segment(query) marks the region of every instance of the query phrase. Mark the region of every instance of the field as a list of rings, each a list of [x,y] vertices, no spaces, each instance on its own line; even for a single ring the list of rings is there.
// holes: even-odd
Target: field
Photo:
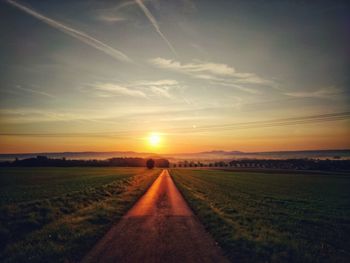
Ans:
[[[53,262],[78,261],[91,247],[110,227],[112,223],[119,219],[146,190],[159,174],[160,170],[147,170],[142,168],[52,168],[0,168],[0,262]]]
[[[329,175],[293,173],[288,174],[209,170],[172,169],[171,174],[183,195],[204,225],[224,250],[229,259],[235,262],[350,262],[350,177],[345,175],[327,174]]]

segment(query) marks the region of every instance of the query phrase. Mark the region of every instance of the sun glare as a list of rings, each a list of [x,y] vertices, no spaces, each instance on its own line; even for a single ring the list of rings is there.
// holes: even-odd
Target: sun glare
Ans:
[[[150,135],[148,141],[149,139],[149,144],[152,146],[158,146],[160,143],[161,139],[159,134],[156,134],[154,133]]]

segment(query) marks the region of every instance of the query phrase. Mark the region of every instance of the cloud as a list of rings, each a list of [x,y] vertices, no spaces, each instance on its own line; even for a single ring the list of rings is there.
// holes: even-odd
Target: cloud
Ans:
[[[115,111],[106,109],[101,110],[91,109],[60,110],[56,109],[37,108],[27,107],[18,107],[16,108],[0,108],[0,117],[2,122],[9,124],[20,124],[33,123],[56,122],[90,122],[97,123],[114,124],[114,121],[108,121],[108,119],[115,118]]]
[[[29,88],[24,88],[20,85],[16,85],[15,88],[26,92],[37,94],[43,96],[45,96],[50,98],[54,98],[56,97],[46,92],[41,91]]]
[[[192,73],[190,74],[197,73],[207,73],[215,75],[225,76],[229,76],[235,73],[235,69],[225,64],[210,63],[206,62],[201,62],[199,61],[196,63],[181,64],[180,62],[162,58],[158,57],[159,58],[151,59],[150,61],[152,64],[160,68],[168,69],[186,73]]]
[[[110,24],[112,24],[123,21],[130,20],[132,20],[131,19],[128,8],[138,4],[133,0],[129,0],[131,1],[124,1],[115,5],[111,7],[95,10],[96,14],[94,18],[97,20]]]
[[[16,108],[14,109],[0,109],[0,114],[2,122],[11,123],[27,123],[59,121],[69,121],[82,120],[87,119],[86,115],[80,114],[71,113],[60,111],[52,111],[43,109],[23,108]]]
[[[203,62],[198,60],[192,63],[182,64],[180,62],[168,59],[158,57],[150,60],[150,63],[157,67],[176,71],[189,74],[203,78],[203,76],[209,76],[232,77],[237,81],[243,83],[262,84],[267,83],[271,82],[260,77],[253,73],[248,73],[238,72],[232,67],[225,64],[216,63],[208,62]]]
[[[149,20],[151,24],[152,24],[156,31],[165,42],[173,53],[174,53],[175,56],[177,56],[177,53],[175,49],[171,43],[165,36],[160,29],[159,25],[155,18],[151,13],[147,7],[143,4],[142,0],[135,0],[138,5],[144,13],[145,15]]]
[[[104,92],[99,95],[102,97],[108,97],[116,95],[121,95],[128,96],[145,98],[147,97],[145,93],[139,90],[130,89],[129,87],[126,87],[111,83],[99,83],[95,85],[95,89],[98,91],[100,91]]]
[[[204,75],[196,75],[196,78],[198,78],[211,81],[212,84],[217,84],[223,86],[232,87],[239,90],[252,94],[260,93],[257,90],[249,87],[247,87],[237,83],[235,80],[228,79],[215,77],[216,76]]]
[[[128,0],[130,1],[125,1],[119,4],[118,4],[113,8],[111,9],[115,12],[120,10],[126,7],[132,6],[138,3],[135,2],[135,0]]]
[[[164,80],[148,81],[138,81],[134,82],[134,85],[145,86],[172,86],[179,85],[179,84],[176,80],[166,79],[162,79]]]
[[[170,87],[168,86],[153,86],[149,88],[151,89],[151,91],[155,94],[161,97],[165,97],[171,99],[173,97],[170,93]]]
[[[212,84],[217,84],[225,86],[230,86],[249,93],[257,93],[257,90],[250,87],[242,86],[246,84],[253,85],[263,85],[274,86],[273,81],[267,80],[253,73],[237,72],[236,69],[226,64],[215,63],[209,62],[204,62],[197,60],[191,63],[183,64],[179,62],[170,59],[166,59],[158,57],[153,59],[149,60],[149,63],[156,67],[181,73],[186,74],[198,79],[208,80],[212,82]]]
[[[132,86],[143,88],[144,90],[149,91],[154,95],[160,97],[164,97],[169,99],[173,99],[174,97],[172,93],[173,90],[178,90],[182,88],[179,83],[175,80],[169,79],[161,79],[163,80],[149,81],[137,81],[132,84]]]
[[[327,88],[323,88],[318,90],[312,91],[301,91],[289,92],[285,93],[285,95],[298,98],[329,98],[338,95],[343,92],[342,90],[335,87],[331,87]]]
[[[131,62],[130,58],[122,52],[85,33],[71,27],[65,25],[55,20],[41,14],[32,9],[29,8],[12,0],[7,0],[8,3],[17,8],[32,16],[49,25],[59,30],[64,33],[69,35],[98,50],[120,61],[127,62]]]
[[[112,24],[113,23],[119,22],[127,20],[126,18],[118,15],[113,15],[109,14],[111,15],[105,14],[99,14],[96,18],[97,20]]]
[[[171,91],[182,88],[176,80],[166,79],[152,81],[146,80],[136,81],[124,84],[108,83],[98,83],[90,86],[92,86],[96,92],[97,91],[96,95],[100,97],[111,97],[119,95],[135,97],[143,98],[160,97],[172,99],[174,97]]]
[[[170,69],[193,74],[194,73],[207,73],[215,75],[225,76],[234,74],[235,70],[232,68],[224,64],[209,63],[203,62],[191,63],[185,64],[181,64],[180,62],[162,58],[156,58],[151,60],[151,63],[161,68],[163,68]]]

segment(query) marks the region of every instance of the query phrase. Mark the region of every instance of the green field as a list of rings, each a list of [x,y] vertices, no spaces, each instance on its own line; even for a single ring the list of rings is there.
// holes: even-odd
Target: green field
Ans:
[[[110,228],[111,224],[120,218],[146,190],[159,174],[160,170],[147,170],[143,168],[44,168],[0,168],[0,262],[57,262],[78,261],[105,232]]]
[[[235,262],[350,262],[350,176],[330,174],[326,175],[292,173],[286,174],[209,170],[172,169],[171,174],[180,190],[202,222],[224,250],[229,259]]]

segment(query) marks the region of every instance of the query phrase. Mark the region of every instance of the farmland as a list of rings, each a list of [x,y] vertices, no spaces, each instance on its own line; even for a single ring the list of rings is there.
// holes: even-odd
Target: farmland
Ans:
[[[175,169],[171,169],[171,174],[176,184],[192,208],[204,225],[224,250],[229,259],[235,262],[349,262],[350,256],[350,191],[350,177],[345,175],[328,174],[278,173],[235,171]]]
[[[157,169],[150,171],[143,168],[58,168],[53,167],[49,168],[0,168],[0,262],[58,262],[79,260],[100,237],[108,230],[112,223],[119,219],[145,191],[160,173]]]

